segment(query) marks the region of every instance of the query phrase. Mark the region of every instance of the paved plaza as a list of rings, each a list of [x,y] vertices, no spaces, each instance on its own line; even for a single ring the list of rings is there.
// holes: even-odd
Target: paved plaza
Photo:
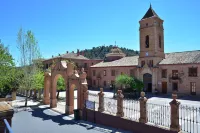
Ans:
[[[130,132],[118,129],[117,129],[100,125],[96,125],[96,124],[84,121],[74,121],[73,119],[73,115],[69,116],[63,115],[50,109],[49,105],[40,105],[40,103],[36,101],[30,100],[28,102],[28,106],[30,106],[26,108],[22,107],[19,107],[24,105],[24,97],[17,97],[17,100],[13,101],[13,106],[19,109],[15,110],[15,112],[12,121],[12,128],[14,133],[64,133],[68,132],[73,133],[77,133],[81,132],[86,133],[103,133],[101,132],[108,133],[115,133],[113,132],[120,133],[128,133]],[[21,105],[19,106],[15,105],[17,104]]]
[[[83,121],[74,121],[73,118],[74,117],[62,115],[58,113],[53,111],[48,106],[40,105],[42,106],[30,108],[29,107],[27,111],[20,111],[14,114],[14,116],[12,120],[12,124],[13,132],[16,133],[67,133],[65,132],[74,133],[81,133],[79,132],[86,133],[103,133],[101,132],[107,133],[120,132],[125,133],[129,133],[125,131],[99,125],[95,125],[95,124]]]
[[[83,126],[83,124],[78,123],[72,120],[74,116],[67,116],[59,114],[65,112],[65,92],[60,92],[60,98],[64,100],[58,101],[57,108],[50,109],[49,106],[40,105],[40,102],[31,100],[28,101],[28,105],[32,106],[29,111],[20,111],[14,115],[13,122],[13,128],[15,132],[19,132],[21,130],[20,125],[26,125],[22,131],[29,133],[28,131],[36,130],[39,133],[47,132],[52,131],[52,133],[56,132],[56,130],[59,130],[59,133],[65,132],[69,130],[71,132],[77,132],[81,131],[90,132],[101,132],[98,130],[103,130],[103,132],[111,132],[116,129],[101,128],[97,127],[90,123],[88,126]],[[170,127],[170,107],[169,103],[173,100],[171,98],[149,97],[147,104],[147,108],[148,124],[152,124],[155,126],[159,126]],[[200,117],[200,101],[194,101],[178,99],[181,104],[182,105],[195,108],[198,109],[197,112],[188,109],[187,112],[180,109],[180,117],[186,121],[182,121],[180,120],[180,124],[183,129],[188,130],[194,128],[195,132],[196,130],[200,131],[200,123],[199,125]],[[138,120],[140,115],[139,109],[139,102],[134,102],[134,100],[124,100],[124,113],[126,118],[133,120]],[[105,100],[105,113],[111,113],[116,114],[117,110],[117,101],[111,98],[113,97],[113,92],[105,92],[105,97],[107,97]],[[20,97],[16,97],[18,99],[13,102],[13,106],[15,107],[24,106],[24,98]],[[77,108],[77,90],[74,94],[75,99],[74,104],[74,108]],[[93,96],[89,95],[89,100],[98,101],[98,97]],[[90,94],[98,94],[98,91],[89,91]],[[195,127],[188,127],[193,121]],[[92,127],[91,130],[88,130],[88,127]],[[42,127],[46,127],[50,125],[48,129]],[[188,119],[189,117],[191,121],[187,121]],[[82,122],[87,125],[87,122]],[[33,127],[30,125],[34,125]],[[112,99],[109,101],[107,100]],[[42,128],[35,128],[40,127]],[[109,108],[108,106],[109,103]]]

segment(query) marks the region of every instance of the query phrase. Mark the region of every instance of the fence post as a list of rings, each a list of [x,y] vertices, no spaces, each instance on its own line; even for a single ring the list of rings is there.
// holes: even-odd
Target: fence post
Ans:
[[[141,97],[139,98],[140,106],[140,115],[139,122],[143,123],[147,123],[147,118],[146,107],[146,103],[148,99],[145,97],[145,92],[141,92]]]
[[[103,88],[100,88],[100,92],[98,93],[99,99],[99,106],[98,110],[99,112],[103,112],[105,110],[104,105],[104,97]]]
[[[180,131],[179,118],[179,108],[180,102],[179,102],[176,100],[177,96],[177,94],[172,94],[172,96],[173,100],[169,103],[171,107],[171,122],[170,129],[171,131],[175,131],[179,132]]]
[[[120,117],[123,117],[124,116],[123,107],[123,97],[124,97],[121,90],[118,90],[117,95],[117,114],[116,115]]]

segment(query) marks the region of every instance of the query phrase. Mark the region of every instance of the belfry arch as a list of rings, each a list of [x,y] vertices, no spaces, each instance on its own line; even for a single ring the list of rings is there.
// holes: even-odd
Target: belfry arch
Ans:
[[[71,62],[67,61],[60,61],[62,60],[58,58],[53,60],[54,64],[51,67],[50,71],[45,72],[44,87],[44,96],[43,101],[46,105],[50,104],[50,107],[53,108],[57,107],[56,89],[57,85],[57,81],[60,75],[61,76],[64,78],[66,89],[66,100],[65,113],[71,115],[69,114],[73,114],[74,106],[74,92],[75,86],[77,89],[77,109],[83,109],[85,100],[87,99],[88,88],[87,83],[86,76],[87,76],[83,68],[80,73],[75,69],[75,65]],[[50,93],[50,97],[49,95]]]

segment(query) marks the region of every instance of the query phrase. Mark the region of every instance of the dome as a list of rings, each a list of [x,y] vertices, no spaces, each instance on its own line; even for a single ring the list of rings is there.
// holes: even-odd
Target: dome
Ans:
[[[126,56],[122,51],[121,49],[116,46],[114,46],[111,50],[111,52],[107,54],[106,55],[104,62],[105,61],[112,61],[120,59]]]

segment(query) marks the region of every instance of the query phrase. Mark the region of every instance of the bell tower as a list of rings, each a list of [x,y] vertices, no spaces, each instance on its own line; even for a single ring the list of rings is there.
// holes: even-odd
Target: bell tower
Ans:
[[[161,60],[165,58],[164,49],[164,35],[163,20],[156,14],[151,5],[150,6],[148,10],[142,19],[139,21],[140,25],[139,32],[140,30],[140,49],[139,62],[139,66],[143,66],[146,64],[150,67],[156,66]]]

